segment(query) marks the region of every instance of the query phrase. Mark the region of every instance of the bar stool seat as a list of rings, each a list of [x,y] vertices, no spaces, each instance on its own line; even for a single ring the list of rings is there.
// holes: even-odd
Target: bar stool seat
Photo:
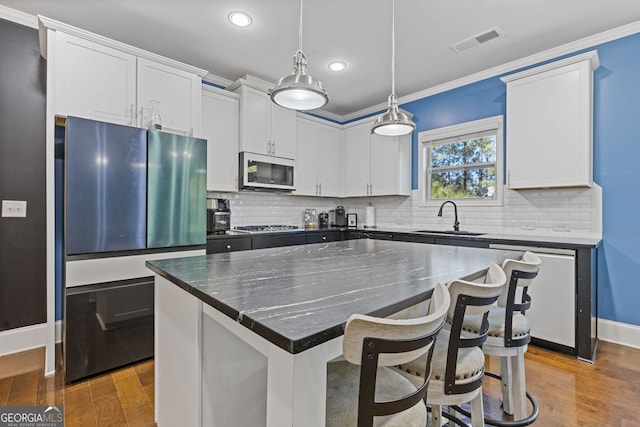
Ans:
[[[429,373],[435,338],[444,324],[450,302],[449,292],[444,285],[439,285],[434,289],[428,315],[410,319],[389,319],[355,314],[350,317],[345,327],[343,343],[343,355],[345,360],[332,362],[327,365],[327,390],[326,427],[425,427],[427,420],[427,411],[423,402],[429,386],[429,374],[415,385],[391,367],[423,357],[423,369]]]
[[[358,406],[360,367],[345,361],[331,363],[328,370],[327,385],[327,396],[329,396],[326,420],[326,427],[358,426]],[[416,391],[416,387],[406,379],[390,368],[378,368],[377,373],[375,396],[375,401],[390,401],[396,399],[400,396],[406,396]],[[426,426],[427,416],[423,405],[418,404],[404,411],[386,416],[375,417],[373,425],[377,427],[406,427],[411,426],[422,427]]]

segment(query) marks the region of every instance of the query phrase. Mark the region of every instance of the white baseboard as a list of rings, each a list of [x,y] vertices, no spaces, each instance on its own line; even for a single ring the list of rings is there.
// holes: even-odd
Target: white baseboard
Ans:
[[[0,332],[0,356],[3,356],[30,350],[41,347],[45,347],[47,342],[47,323],[34,325]],[[62,321],[56,321],[54,326],[55,328],[55,342],[60,344],[62,336]]]
[[[640,349],[640,326],[628,324],[602,319],[598,319],[598,335],[600,340]]]
[[[6,331],[0,332],[0,356],[16,353],[46,346],[47,342],[47,323],[13,329]]]

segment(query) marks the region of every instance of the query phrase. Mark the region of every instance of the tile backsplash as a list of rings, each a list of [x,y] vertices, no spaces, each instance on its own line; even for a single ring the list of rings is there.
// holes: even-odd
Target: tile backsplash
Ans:
[[[546,189],[530,190],[504,190],[503,206],[458,206],[458,215],[462,230],[492,233],[530,235],[556,235],[569,234],[573,237],[599,237],[602,233],[602,189],[595,184],[592,188]],[[453,222],[453,210],[450,205],[445,208],[442,219],[437,216],[438,206],[421,206],[419,190],[414,190],[410,197],[402,196],[349,198],[327,198],[298,196],[282,193],[252,192],[224,193],[208,193],[208,197],[228,198],[230,202],[232,227],[243,225],[278,224],[303,226],[303,211],[307,208],[315,208],[319,213],[342,205],[348,213],[357,213],[359,224],[364,224],[365,210],[370,202],[374,207],[377,228],[404,228],[408,230],[427,229],[451,229]]]

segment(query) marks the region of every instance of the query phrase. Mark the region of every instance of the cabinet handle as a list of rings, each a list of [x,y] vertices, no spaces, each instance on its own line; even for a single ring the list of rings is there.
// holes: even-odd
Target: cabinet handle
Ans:
[[[275,156],[276,154],[276,143],[274,140],[272,143],[272,152],[271,154]]]
[[[271,149],[272,151],[271,146],[272,144],[270,138],[267,143],[267,154],[271,155]]]
[[[316,181],[315,188],[315,194],[318,195],[319,193],[318,187],[318,183]]]
[[[373,183],[370,183],[369,188],[369,195],[373,195]]]
[[[326,240],[328,238],[326,236],[322,236],[322,240]]]
[[[227,245],[226,248],[227,249],[231,249],[231,245]]]
[[[322,192],[321,183],[319,183],[319,193],[317,194],[322,195]]]

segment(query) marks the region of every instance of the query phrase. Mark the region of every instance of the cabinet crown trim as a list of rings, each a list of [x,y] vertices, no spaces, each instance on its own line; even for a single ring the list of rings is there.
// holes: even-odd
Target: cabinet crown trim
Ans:
[[[196,67],[147,51],[117,41],[49,18],[39,15],[37,15],[39,28],[41,56],[47,60],[47,45],[48,39],[46,36],[47,30],[59,31],[68,34],[121,51],[165,65],[197,75],[201,78],[209,73],[206,70]]]
[[[589,61],[591,66],[592,71],[597,69],[600,64],[597,50],[587,52],[560,60],[551,62],[541,66],[536,67],[506,76],[500,78],[504,83],[508,83],[520,79],[551,70],[585,61]]]

